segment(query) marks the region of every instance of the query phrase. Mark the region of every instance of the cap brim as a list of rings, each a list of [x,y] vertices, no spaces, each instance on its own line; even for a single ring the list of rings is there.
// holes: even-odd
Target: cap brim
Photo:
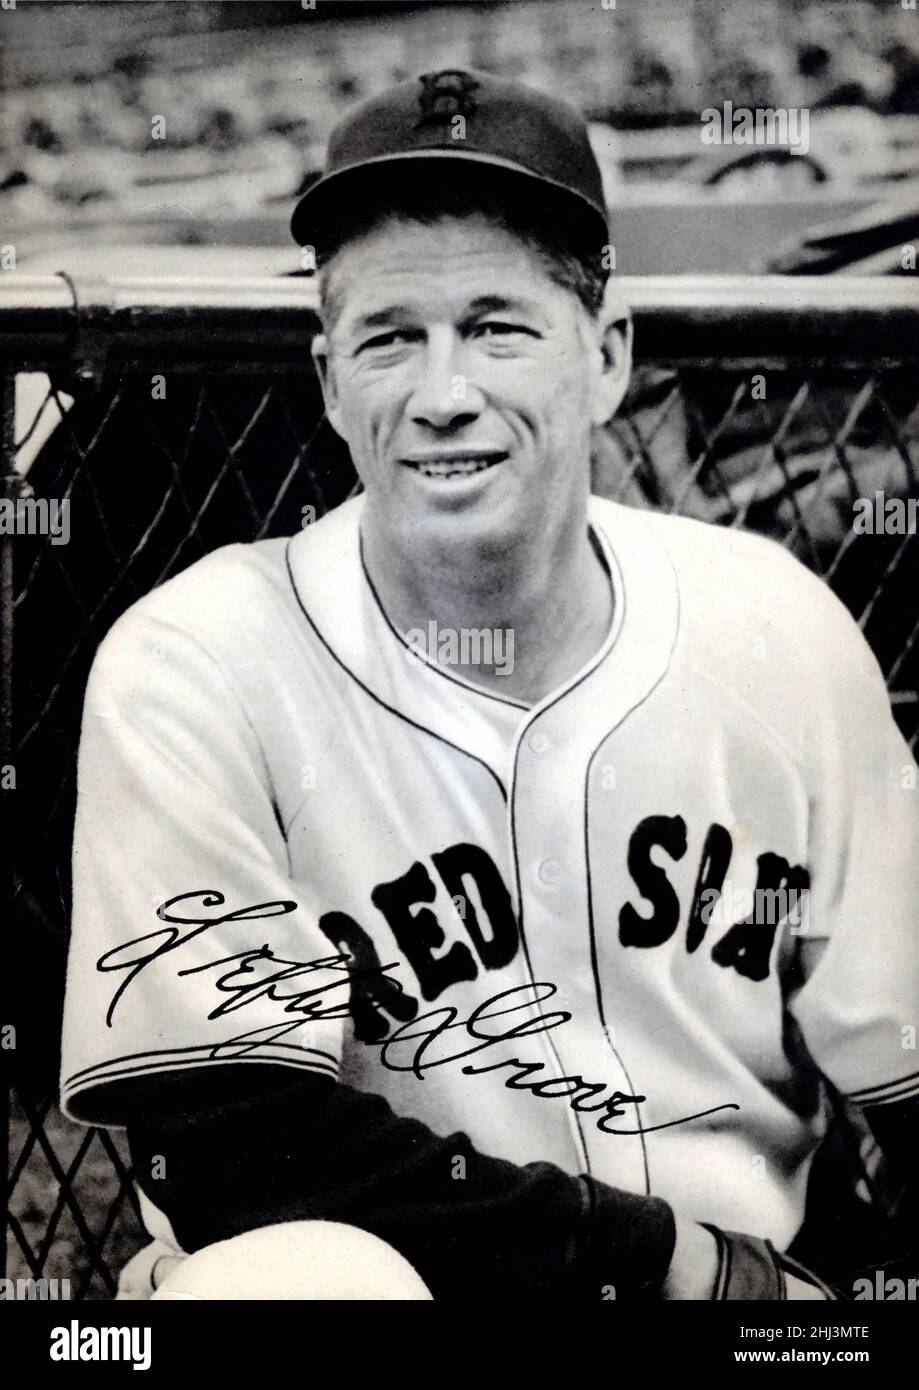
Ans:
[[[383,168],[399,164],[416,166],[422,162],[442,162],[446,160],[489,167],[524,182],[531,197],[540,192],[571,204],[572,214],[586,215],[593,221],[602,241],[609,240],[608,223],[605,211],[571,187],[532,171],[519,163],[489,153],[467,149],[427,148],[377,156],[343,167],[323,176],[308,189],[295,207],[291,221],[291,232],[300,246],[313,245],[321,241],[325,228],[345,222],[351,207],[361,207],[357,200],[359,186]]]

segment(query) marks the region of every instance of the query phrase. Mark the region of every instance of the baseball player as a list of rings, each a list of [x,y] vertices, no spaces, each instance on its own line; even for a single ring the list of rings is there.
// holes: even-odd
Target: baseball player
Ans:
[[[330,1269],[358,1232],[390,1246],[434,1297],[825,1298],[829,1292],[784,1253],[802,1224],[811,1159],[826,1129],[830,1088],[863,1108],[896,1165],[914,1154],[919,876],[916,781],[875,660],[840,602],[779,546],[751,534],[624,508],[590,494],[590,439],[620,405],[629,377],[629,321],[604,280],[609,233],[598,170],[581,119],[562,102],[486,74],[448,71],[405,83],[358,109],[333,132],[325,174],[296,207],[293,232],[319,256],[323,331],[312,346],[331,422],[349,446],[364,492],[292,538],[225,547],[137,602],[102,642],[87,691],[80,757],[72,944],[64,1025],[62,1098],[73,1120],[127,1128],[151,1231],[182,1296],[251,1289],[244,1243],[260,1231],[299,1298],[305,1260],[290,1256],[294,1227]]]

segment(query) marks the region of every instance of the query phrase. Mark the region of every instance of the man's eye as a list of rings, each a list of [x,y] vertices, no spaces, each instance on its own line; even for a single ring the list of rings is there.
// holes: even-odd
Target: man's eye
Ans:
[[[538,336],[535,331],[520,324],[506,321],[489,320],[476,325],[473,331],[476,336],[488,339],[504,337],[511,335],[524,334],[531,336]]]
[[[376,335],[362,342],[356,351],[361,352],[366,350],[381,349],[416,340],[417,334],[408,330],[394,330]]]

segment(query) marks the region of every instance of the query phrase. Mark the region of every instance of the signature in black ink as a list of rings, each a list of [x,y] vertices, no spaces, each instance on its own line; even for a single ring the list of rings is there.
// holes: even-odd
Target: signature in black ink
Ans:
[[[236,1035],[212,1048],[212,1058],[238,1058],[313,1021],[350,1017],[349,998],[326,1003],[325,996],[348,986],[355,976],[391,974],[397,963],[363,970],[353,968],[348,953],[302,962],[280,958],[266,944],[178,971],[183,977],[229,965],[233,967],[217,978],[215,988],[226,997],[207,1016],[211,1021],[250,1006],[262,997],[282,1006],[280,1012],[293,1018]],[[380,1063],[391,1072],[410,1072],[423,1081],[426,1072],[487,1051],[497,1044],[550,1032],[572,1019],[564,1009],[544,1014],[540,1006],[559,992],[553,983],[536,982],[504,990],[477,1006],[466,1019],[453,1006],[443,1006],[403,1024],[383,1040],[365,1045],[380,1047]],[[100,971],[128,971],[112,997],[106,1016],[108,1027],[127,986],[151,963],[176,950],[216,925],[288,915],[298,904],[285,900],[263,903],[213,917],[180,917],[169,912],[177,904],[199,899],[203,908],[224,907],[225,897],[215,890],[201,890],[171,898],[157,910],[158,919],[172,925],[136,938],[102,955],[96,965]],[[648,1098],[616,1091],[599,1099],[607,1089],[606,1083],[590,1083],[579,1075],[533,1079],[546,1070],[544,1062],[526,1062],[514,1056],[482,1065],[462,1065],[463,1075],[479,1075],[512,1068],[503,1085],[512,1090],[527,1090],[541,1099],[566,1099],[577,1113],[601,1112],[596,1128],[607,1134],[634,1135],[677,1126],[726,1110],[739,1110],[737,1103],[727,1103],[656,1125],[641,1125],[634,1129],[612,1127],[609,1122],[628,1114],[622,1106],[640,1106]],[[286,990],[287,983],[307,977],[312,987]],[[526,1013],[509,1025],[495,1021]],[[461,1029],[457,1042],[447,1036]],[[193,927],[184,934],[175,927]]]
[[[325,1006],[321,996],[348,985],[357,975],[387,974],[399,968],[396,963],[364,971],[349,966],[351,955],[338,954],[304,963],[278,957],[266,943],[204,964],[177,971],[180,976],[192,975],[232,963],[234,967],[216,980],[215,989],[229,996],[206,1016],[210,1021],[251,1004],[263,996],[284,1005],[283,1012],[302,1015],[290,1023],[254,1030],[215,1047],[215,1055],[226,1056],[224,1050],[253,1037],[251,1044],[241,1046],[237,1056],[313,1020],[350,1017],[348,1000]],[[200,899],[202,907],[223,907],[226,898],[216,890],[199,890],[173,897],[157,909],[157,918],[173,925],[135,938],[104,954],[96,964],[101,972],[129,971],[115,991],[106,1014],[107,1025],[111,1027],[115,1010],[129,984],[150,964],[185,945],[209,929],[222,924],[284,916],[298,909],[295,902],[284,900],[263,903],[211,917],[181,917],[169,911],[177,904]],[[287,992],[281,987],[285,981],[327,972],[339,976],[310,989]],[[259,973],[259,964],[282,967],[265,975]],[[183,933],[174,926],[191,926],[194,930]]]
[[[169,909],[178,903],[200,898],[203,907],[219,907],[225,904],[225,897],[217,890],[198,890],[171,898],[157,909],[156,915],[161,921],[195,928],[184,934],[173,927],[164,927],[131,940],[103,954],[97,962],[97,969],[104,972],[125,970],[129,972],[115,991],[106,1014],[106,1025],[111,1027],[116,1008],[124,992],[141,971],[154,961],[183,946],[210,928],[224,923],[259,919],[289,914],[297,909],[296,902],[284,900],[260,904],[210,918],[200,916],[191,918],[170,915]],[[132,954],[138,947],[142,948],[138,954]]]
[[[547,982],[538,982],[502,991],[475,1008],[467,1019],[458,1018],[458,1010],[447,1005],[403,1024],[376,1045],[381,1049],[381,1064],[393,1071],[411,1071],[421,1080],[426,1072],[487,1050],[495,1044],[550,1031],[571,1020],[572,1015],[566,1011],[532,1014],[532,1005],[541,1005],[558,993],[556,985]],[[603,1083],[590,1083],[579,1075],[530,1079],[546,1070],[543,1062],[524,1062],[515,1056],[481,1066],[466,1064],[461,1069],[464,1075],[477,1075],[512,1067],[514,1073],[503,1082],[510,1089],[527,1090],[544,1099],[566,1098],[571,1108],[579,1113],[602,1111],[596,1127],[607,1134],[633,1135],[676,1126],[724,1110],[738,1110],[738,1104],[728,1103],[657,1125],[642,1125],[635,1129],[611,1128],[609,1121],[627,1114],[621,1107],[643,1104],[648,1097],[616,1091],[597,1103],[593,1103],[608,1087]],[[429,1051],[452,1030],[461,1030],[459,1046],[446,1049],[446,1055],[427,1056]],[[502,1023],[493,1031],[492,1022],[526,1010],[527,1016],[509,1027]],[[404,1043],[412,1044],[403,1060],[396,1060],[392,1055]],[[477,1040],[470,1046],[464,1045],[467,1039]]]

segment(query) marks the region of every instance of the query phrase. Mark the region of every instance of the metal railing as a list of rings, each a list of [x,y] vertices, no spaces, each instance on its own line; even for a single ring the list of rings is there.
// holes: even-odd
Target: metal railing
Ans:
[[[120,613],[143,593],[220,544],[289,533],[342,501],[357,485],[347,452],[326,423],[307,348],[317,325],[315,287],[309,278],[232,281],[88,280],[0,273],[0,460],[4,502],[56,499],[70,504],[70,539],[7,529],[0,539],[0,784],[4,933],[10,947],[4,1017],[15,1025],[15,1046],[1,1048],[7,1088],[9,1274],[70,1279],[74,1297],[112,1297],[118,1267],[142,1239],[127,1153],[119,1136],[69,1125],[56,1110],[57,1048],[68,923],[70,845],[79,718],[85,680],[98,641]],[[634,505],[678,511],[727,526],[748,526],[781,540],[835,589],[861,624],[887,678],[895,715],[913,748],[919,731],[919,541],[911,531],[860,535],[853,526],[853,505],[860,497],[919,498],[919,280],[705,279],[619,281],[636,324],[634,384],[617,422],[595,437],[594,489]]]

